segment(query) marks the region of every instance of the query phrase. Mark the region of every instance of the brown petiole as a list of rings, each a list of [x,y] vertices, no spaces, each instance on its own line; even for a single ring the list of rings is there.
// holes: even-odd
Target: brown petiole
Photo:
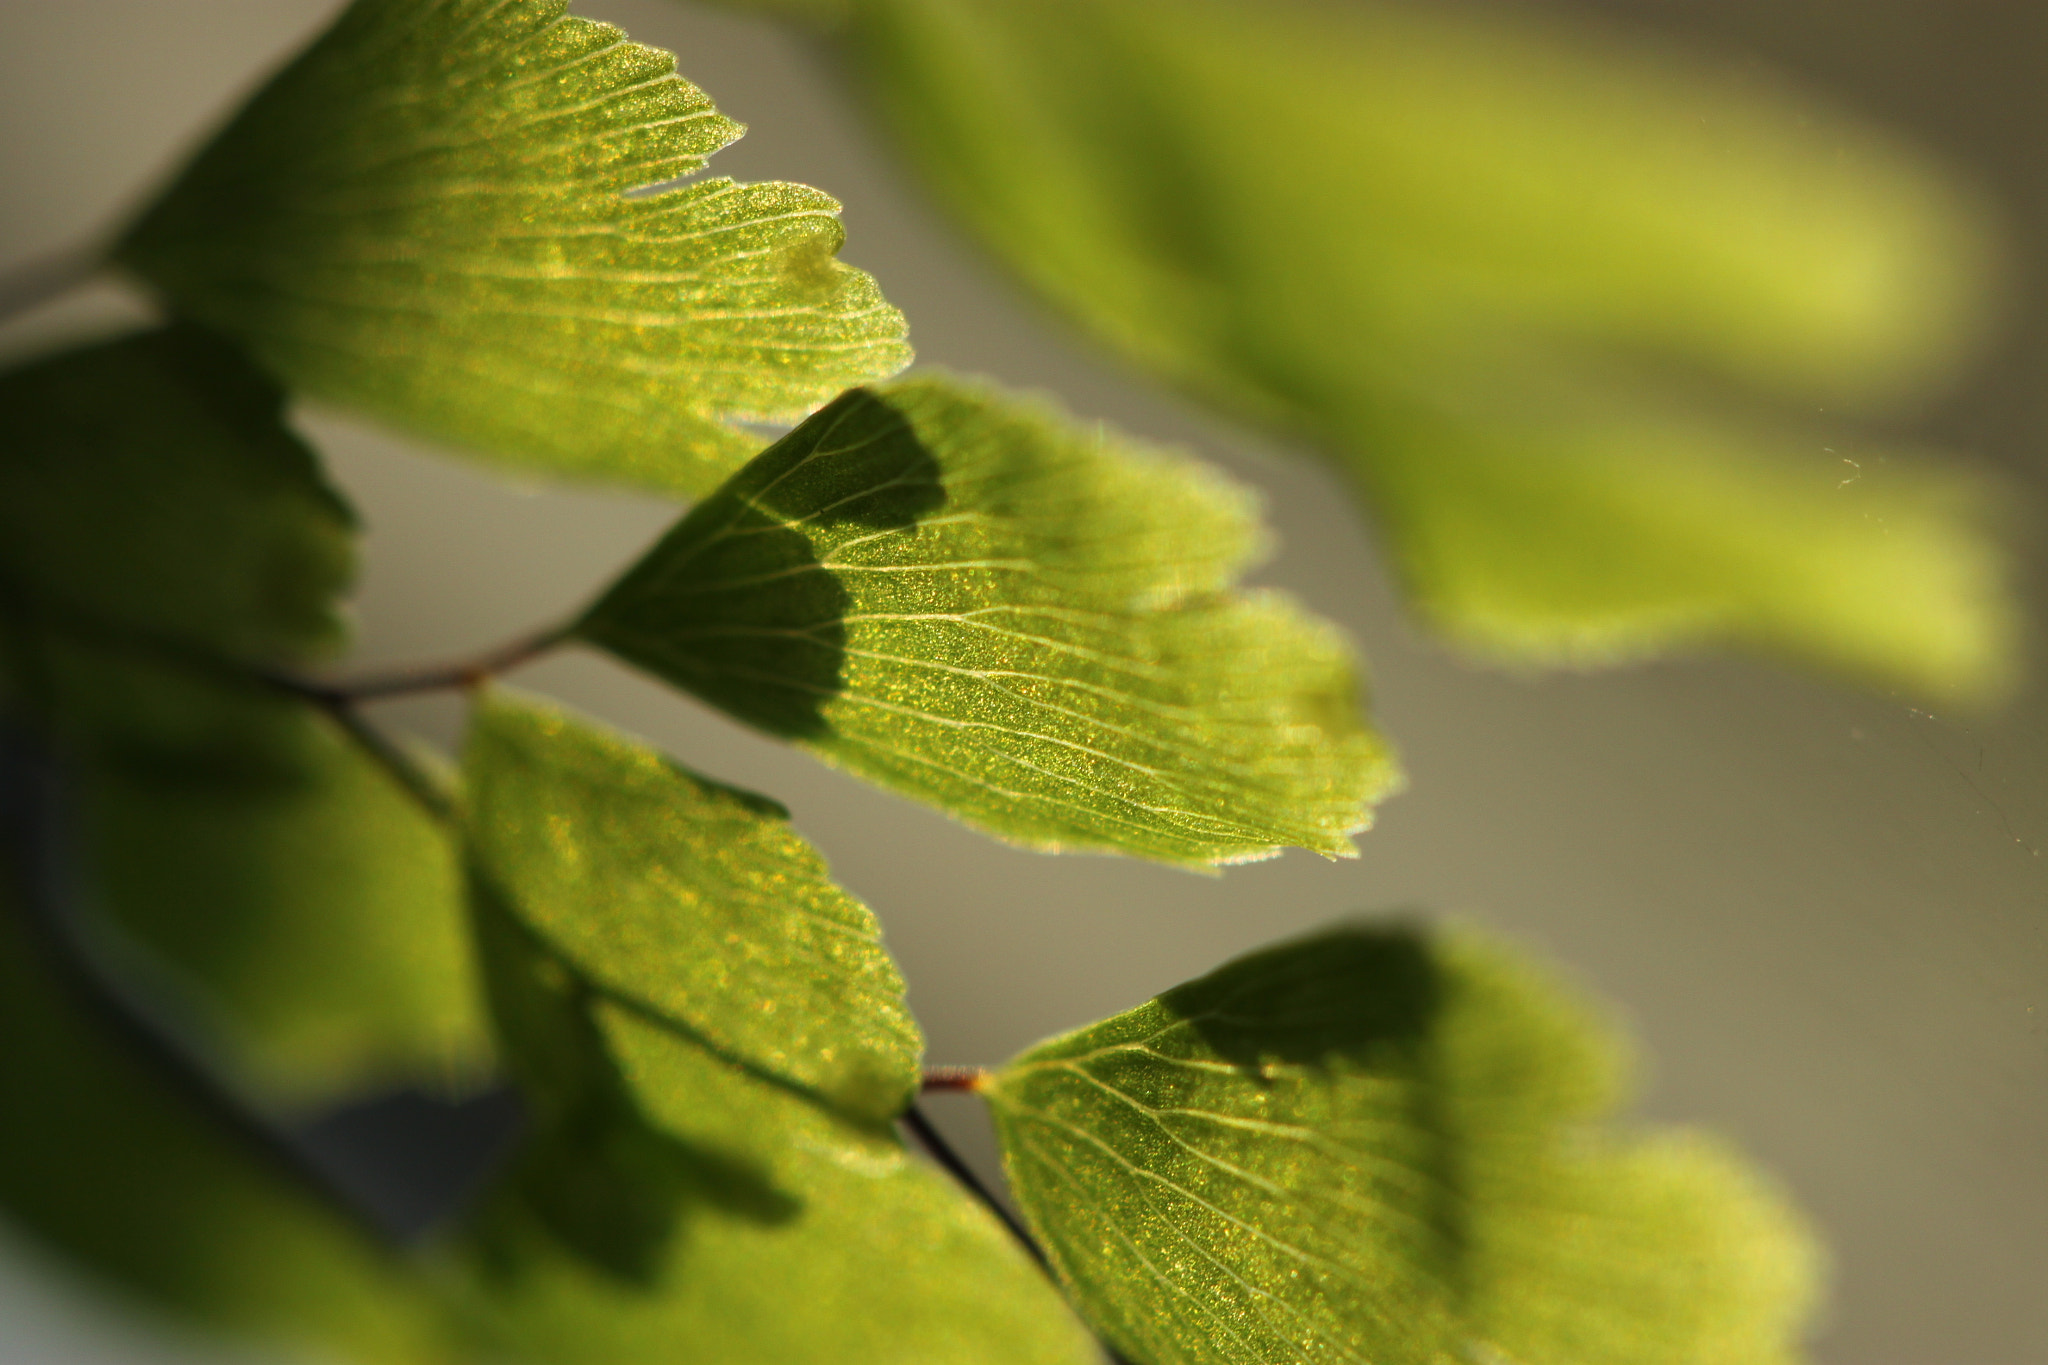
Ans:
[[[435,691],[473,689],[489,679],[531,661],[561,644],[571,634],[571,627],[557,626],[517,639],[484,654],[459,661],[329,681],[288,674],[272,674],[269,681],[284,690],[328,705],[357,703]]]

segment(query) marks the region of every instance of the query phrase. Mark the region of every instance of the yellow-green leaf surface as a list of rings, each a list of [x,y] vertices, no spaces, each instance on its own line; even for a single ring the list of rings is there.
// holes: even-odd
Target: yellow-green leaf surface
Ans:
[[[263,698],[245,703],[272,711],[244,743],[214,749],[193,763],[138,762],[104,754],[82,755],[70,773],[80,828],[81,882],[101,919],[147,956],[142,967],[149,984],[190,1017],[240,1083],[275,1105],[308,1105],[396,1082],[471,1084],[488,1063],[488,1033],[465,924],[460,874],[448,832],[374,759],[309,705]]]
[[[761,798],[707,781],[643,745],[549,709],[493,692],[478,703],[465,762],[473,857],[516,914],[590,981],[646,1008],[737,1065],[809,1087],[857,1117],[882,1123],[901,1111],[916,1088],[922,1041],[903,1003],[903,980],[882,946],[870,911],[831,882],[819,854],[788,829],[786,811]]]
[[[1339,857],[1398,778],[1385,746],[1364,724],[1353,656],[1332,628],[1277,595],[1233,586],[1261,548],[1252,497],[1203,465],[1079,426],[1047,408],[952,380],[923,378],[848,394],[771,448],[695,510],[605,595],[576,629],[583,638],[841,766],[1011,840],[1046,848],[1112,850],[1191,866],[1259,858],[1291,844]]]
[[[866,275],[838,264],[837,203],[807,186],[712,179],[636,194],[695,173],[743,131],[674,70],[673,56],[626,40],[618,28],[565,14],[565,0],[356,0],[327,34],[261,91],[131,230],[117,255],[180,310],[234,334],[297,390],[362,409],[401,427],[540,470],[618,479],[685,494],[709,489],[759,445],[728,422],[795,419],[847,386],[891,373],[908,362],[903,321]]]
[[[1245,957],[1130,1012],[1029,1049],[987,1086],[1016,1197],[1084,1315],[1137,1365],[1494,1361],[1531,1365],[1767,1365],[1794,1360],[1813,1295],[1815,1254],[1796,1218],[1740,1160],[1706,1136],[1680,1130],[1627,1131],[1609,1121],[1622,1090],[1618,1050],[1589,1012],[1500,948],[1466,937],[1347,927]]]
[[[509,1064],[522,1079],[534,1122],[518,1167],[456,1243],[452,1300],[473,1332],[502,1356],[543,1365],[689,1361],[696,1365],[1091,1365],[1094,1347],[1048,1281],[985,1212],[881,1129],[850,1123],[803,1092],[721,1059],[659,1017],[600,993],[484,897],[479,906],[480,931]]]
[[[17,612],[70,615],[100,629],[133,633],[199,651],[270,662],[332,652],[345,634],[337,603],[354,575],[353,514],[324,480],[314,456],[283,424],[281,392],[233,347],[192,327],[176,326],[89,345],[0,374],[0,577]]]
[[[397,1363],[445,1360],[437,1320],[391,1261],[281,1166],[276,1157],[166,1077],[72,992],[37,929],[22,914],[12,867],[0,892],[0,1114],[0,1205],[12,1225],[30,1231],[107,1284],[193,1324],[324,1359]]]
[[[1667,58],[1501,14],[1449,12],[1423,4],[1230,0],[857,0],[847,42],[878,104],[939,192],[1003,258],[1103,341],[1186,389],[1322,449],[1353,475],[1418,603],[1434,623],[1476,654],[1528,664],[1583,664],[1709,641],[1768,646],[1879,680],[1980,698],[1996,691],[2012,664],[2012,625],[1991,552],[1957,502],[1901,477],[1852,483],[1835,438],[1769,414],[1884,408],[1944,375],[1971,326],[1980,239],[1958,196],[1924,167],[1864,129],[1753,81],[1744,86]]]

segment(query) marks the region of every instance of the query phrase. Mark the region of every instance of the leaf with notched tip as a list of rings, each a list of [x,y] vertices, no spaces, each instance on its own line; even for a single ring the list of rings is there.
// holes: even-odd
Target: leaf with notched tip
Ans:
[[[833,199],[800,184],[699,180],[673,187],[743,132],[676,71],[672,55],[628,41],[616,27],[566,15],[566,0],[357,0],[316,43],[258,94],[130,231],[116,254],[181,311],[235,336],[297,390],[538,472],[618,480],[685,495],[706,491],[759,445],[731,422],[795,419],[847,386],[886,375],[908,363],[903,321],[867,276],[834,260],[843,237]]]
[[[1399,778],[1386,746],[1363,720],[1354,657],[1334,629],[1277,594],[1235,585],[1263,544],[1251,496],[1206,466],[1079,426],[1048,408],[949,379],[919,378],[846,395],[769,449],[698,507],[600,599],[575,629],[582,638],[840,766],[1005,838],[1036,847],[1120,852],[1194,867],[1270,856],[1289,844],[1340,857]]]
[[[1084,1317],[1138,1365],[1270,1365],[1270,1361],[1651,1365],[1793,1362],[1813,1295],[1815,1253],[1797,1219],[1739,1158],[1697,1132],[1618,1130],[1609,1117],[1621,1093],[1617,1051],[1585,1009],[1500,948],[1468,937],[1346,927],[1251,954],[1134,1010],[1031,1048],[985,1083],[1016,1197]]]

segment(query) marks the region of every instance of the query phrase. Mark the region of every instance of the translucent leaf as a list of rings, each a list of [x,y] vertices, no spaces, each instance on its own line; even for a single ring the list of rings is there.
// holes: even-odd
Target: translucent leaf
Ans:
[[[1423,610],[1461,645],[1524,664],[1582,664],[1701,642],[1762,644],[1879,680],[1978,697],[1997,691],[2013,661],[2012,615],[1980,528],[1953,497],[1921,502],[1917,480],[1877,495],[1824,496],[1853,471],[1825,447],[1843,442],[1756,412],[1885,407],[1937,380],[1971,329],[1979,240],[1958,198],[1924,168],[1864,130],[1752,82],[1740,87],[1661,56],[1572,38],[1499,13],[1467,15],[1418,4],[1245,0],[871,0],[857,7],[851,42],[876,100],[943,196],[1023,276],[1125,355],[1195,393],[1322,449],[1354,476]],[[1894,611],[1869,609],[1912,583]]]
[[[57,613],[182,647],[265,661],[329,654],[346,634],[337,603],[354,574],[354,517],[324,480],[313,454],[282,425],[282,393],[232,347],[191,327],[177,326],[87,346],[0,375],[0,575],[11,590],[13,612]]]
[[[1498,949],[1470,939],[1348,927],[1248,956],[1130,1012],[1029,1049],[987,1086],[1016,1196],[1084,1316],[1139,1365],[1288,1361],[1513,1361],[1520,1365],[1640,1365],[1791,1361],[1811,1299],[1815,1256],[1795,1218],[1734,1155],[1698,1133],[1622,1131],[1605,1120],[1621,1094],[1618,1052],[1586,1010]]]
[[[1676,409],[1654,410],[1619,400],[1546,423],[1449,405],[1434,412],[1412,410],[1397,439],[1430,460],[1358,468],[1417,603],[1469,652],[1507,664],[1556,663],[1595,665],[1640,658],[1671,647],[1725,640],[1795,652],[1849,674],[1983,699],[2011,682],[2018,619],[2004,591],[2005,557],[1979,529],[1990,520],[1987,490],[1968,478],[1927,468],[1891,452],[1785,424],[1754,422],[1739,428]]]
[[[470,1329],[510,1359],[614,1365],[675,1360],[680,1348],[694,1365],[882,1365],[1091,1365],[1094,1348],[1047,1280],[984,1211],[907,1153],[885,1130],[851,1124],[801,1092],[726,1061],[642,1008],[601,995],[485,897],[478,918],[507,1053],[532,1107],[535,1128],[520,1165],[455,1248],[450,1297]]]
[[[493,692],[475,710],[465,762],[474,857],[518,917],[591,981],[649,1010],[739,1066],[814,1089],[858,1117],[882,1123],[901,1111],[916,1088],[922,1041],[903,1004],[903,983],[869,910],[830,882],[820,855],[788,829],[786,813],[769,801],[701,779],[645,746],[545,708]]]
[[[1251,496],[1204,466],[1074,425],[1049,409],[948,380],[925,378],[848,394],[771,448],[697,508],[602,598],[577,628],[584,638],[823,758],[1012,840],[1040,847],[1113,850],[1192,866],[1266,856],[1289,844],[1339,856],[1398,778],[1384,744],[1363,725],[1352,656],[1333,629],[1276,595],[1232,586],[1260,549]]]
[[[833,260],[842,240],[835,201],[805,186],[710,179],[640,194],[693,174],[743,130],[675,72],[671,55],[627,41],[615,27],[565,15],[566,0],[356,0],[328,33],[250,102],[127,236],[118,256],[184,312],[233,333],[298,390],[358,407],[407,429],[546,471],[615,478],[687,494],[711,487],[759,445],[727,422],[794,419],[848,385],[889,374],[908,361],[903,322],[868,277]]]
[[[275,709],[254,742],[213,749],[196,763],[142,762],[103,753],[82,756],[69,773],[80,818],[81,880],[99,917],[147,956],[135,963],[147,984],[183,1011],[242,1082],[278,1105],[309,1105],[396,1082],[469,1083],[484,1071],[489,1047],[450,834],[359,745],[303,703],[263,700],[249,703]]]
[[[324,1202],[316,1199],[278,1157],[156,1068],[131,1039],[80,1000],[37,927],[22,914],[14,867],[0,886],[0,1113],[0,1206],[13,1224],[31,1231],[92,1272],[157,1309],[274,1345],[360,1362],[424,1362],[444,1359],[438,1319],[402,1277],[398,1266]]]

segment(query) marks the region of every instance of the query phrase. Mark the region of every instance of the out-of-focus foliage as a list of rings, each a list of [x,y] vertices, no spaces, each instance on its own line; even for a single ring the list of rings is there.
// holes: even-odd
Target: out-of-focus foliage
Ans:
[[[220,757],[245,765],[225,772],[191,764],[81,760],[73,772],[92,910],[150,956],[152,984],[187,1007],[231,1071],[271,1102],[300,1107],[403,1080],[466,1087],[484,1075],[490,1049],[462,909],[459,869],[448,835],[362,747],[307,705],[285,702],[274,731]]]
[[[808,186],[709,179],[644,194],[630,193],[690,176],[744,131],[674,71],[674,56],[627,41],[616,27],[566,15],[566,0],[357,0],[326,35],[255,97],[132,229],[117,254],[180,311],[229,331],[296,388],[476,452],[549,472],[616,479],[693,495],[714,486],[758,445],[729,421],[795,419],[847,386],[890,374],[909,361],[903,321],[867,276],[835,262],[842,237],[835,201]]]
[[[1355,471],[1400,559],[1410,596],[1454,642],[1475,655],[1512,665],[1619,663],[1685,644],[1722,639],[1796,655],[1859,678],[1970,702],[1995,699],[2012,679],[2016,614],[2006,595],[2004,556],[1987,534],[1988,492],[1965,474],[1895,462],[1898,453],[1812,428],[1737,423],[1696,410],[1655,409],[1616,395],[1594,403],[1563,398],[1556,389],[1510,419],[1486,410],[1462,418],[1416,408],[1388,423],[1418,456],[1412,461],[1360,462]]]
[[[451,1297],[468,1329],[516,1360],[543,1363],[689,1359],[695,1365],[758,1365],[763,1361],[882,1365],[909,1360],[965,1365],[1089,1365],[1093,1347],[1053,1288],[986,1212],[905,1151],[888,1129],[850,1121],[807,1092],[716,1054],[689,1030],[603,988],[502,911],[489,884],[479,883],[478,927],[506,1054],[533,1111],[525,1156],[458,1242]],[[803,996],[787,998],[789,1034],[857,1048],[869,1028]],[[782,916],[705,936],[688,951],[768,958],[786,949]],[[588,936],[621,935],[636,912],[627,900],[622,919],[585,889],[574,904]],[[868,989],[857,964],[844,982],[855,997]],[[514,894],[546,893],[546,880]]]
[[[80,1002],[68,973],[50,954],[46,937],[26,913],[22,861],[0,862],[0,1110],[0,1203],[9,1221],[31,1230],[117,1287],[158,1309],[278,1346],[379,1365],[446,1360],[435,1313],[389,1255],[306,1188],[302,1176],[164,1073],[133,1039]]]
[[[265,662],[322,656],[337,649],[346,634],[336,603],[355,575],[353,514],[325,481],[316,457],[282,425],[283,394],[233,347],[190,326],[175,326],[78,348],[0,375],[0,568],[16,615],[80,617],[79,626],[144,635],[169,647]]]
[[[1199,464],[1075,426],[1055,411],[951,380],[924,378],[848,394],[771,448],[695,510],[593,608],[577,629],[583,637],[838,765],[932,803],[999,836],[1040,847],[1112,850],[1192,866],[1265,857],[1290,844],[1341,857],[1398,776],[1384,744],[1361,723],[1352,656],[1330,628],[1276,595],[1233,586],[1263,546],[1250,495]]]
[[[1030,1049],[986,1085],[1018,1200],[1084,1314],[1119,1350],[1145,1365],[1245,1365],[1276,1360],[1513,1361],[1525,1365],[1679,1365],[1793,1361],[1813,1296],[1814,1251],[1794,1218],[1735,1157],[1695,1133],[1622,1134],[1606,1121],[1622,1091],[1616,1048],[1583,1009],[1500,949],[1471,939],[1347,928],[1251,955],[1134,1010]]]
[[[1421,5],[1253,0],[861,0],[844,7],[845,41],[890,125],[948,203],[1021,274],[1117,351],[1194,393],[1324,450],[1356,481],[1419,608],[1470,653],[1519,665],[1595,664],[1707,641],[1764,646],[1877,680],[1978,699],[1997,693],[2012,667],[2010,610],[1967,483],[1893,470],[1883,449],[1854,447],[1807,419],[1816,407],[1884,408],[1942,373],[1971,321],[1969,273],[1979,244],[1956,200],[1932,174],[1863,130],[1774,93],[1713,82],[1678,62],[1551,35],[1504,14],[1442,13]]]
[[[646,1010],[733,1064],[809,1088],[860,1120],[883,1124],[902,1110],[917,1086],[921,1039],[903,1004],[903,983],[869,910],[830,882],[821,857],[788,829],[786,812],[760,797],[712,784],[640,745],[554,711],[493,694],[475,712],[466,761],[474,856],[511,911],[590,981]]]
[[[309,452],[281,423],[282,394],[231,345],[181,325],[97,344],[0,374],[0,636],[8,710],[60,737],[77,817],[81,907],[147,953],[145,972],[172,996],[240,1081],[277,1102],[312,1101],[406,1075],[449,1080],[477,1069],[486,1050],[448,839],[365,753],[310,707],[235,669],[244,663],[270,667],[333,651],[345,636],[338,599],[353,575],[354,519]]]

